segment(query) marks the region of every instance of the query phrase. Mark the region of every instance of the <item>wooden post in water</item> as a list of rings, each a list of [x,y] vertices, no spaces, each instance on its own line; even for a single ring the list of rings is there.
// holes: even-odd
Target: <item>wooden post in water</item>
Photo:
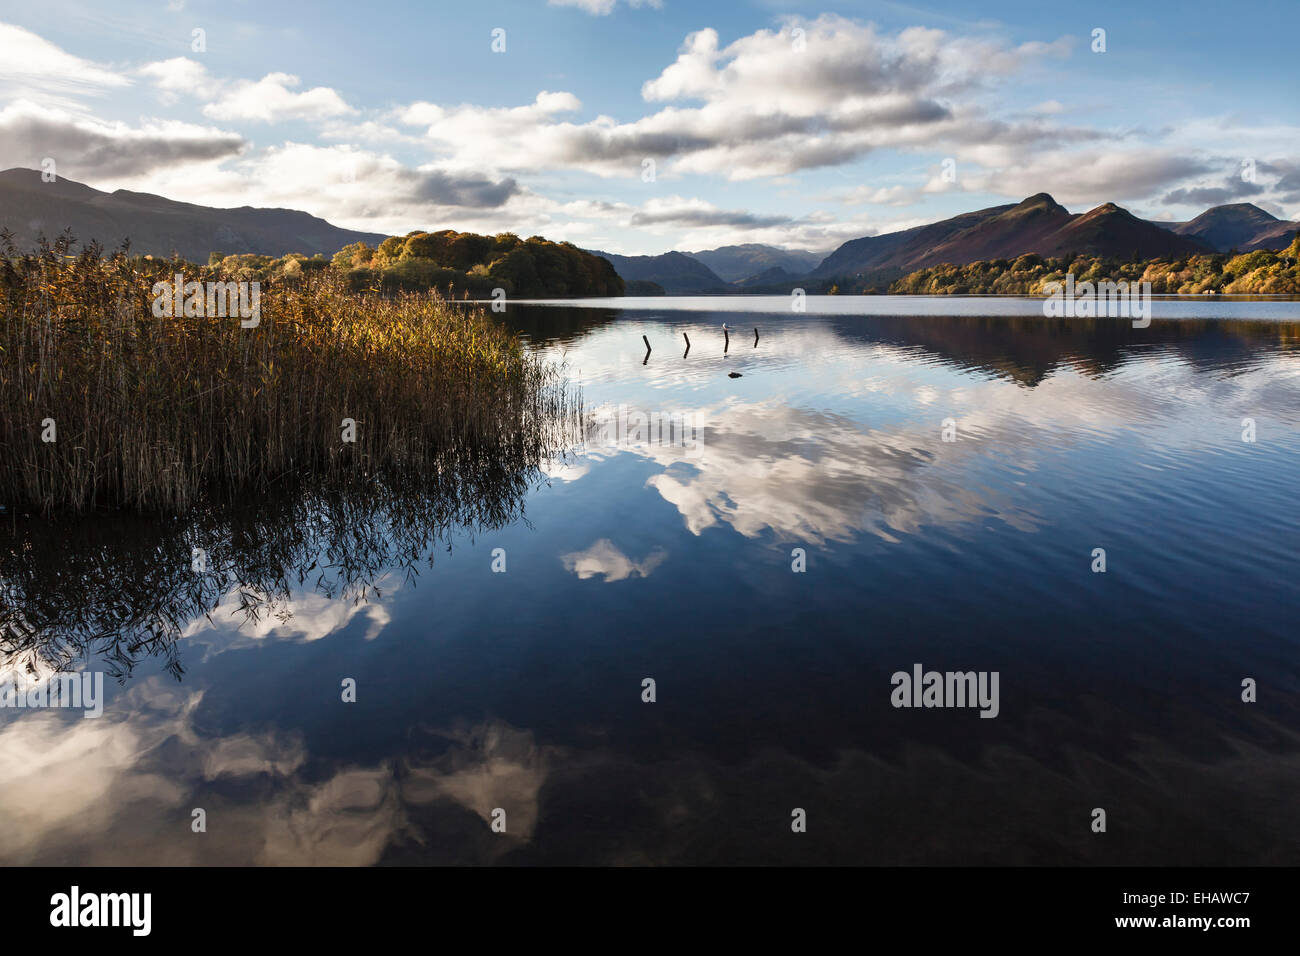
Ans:
[[[689,353],[691,346],[688,334],[684,332],[683,333],[686,345],[686,349],[683,356],[685,358]]]
[[[754,327],[754,334],[755,335],[754,342],[754,347],[756,348],[758,344],[759,340],[759,333],[757,327]]]
[[[643,365],[648,363],[648,359],[650,356],[652,350],[647,336],[643,334],[643,341],[646,347],[646,354],[643,360]]]
[[[724,354],[728,351],[729,347],[729,334],[728,330],[724,326]]]

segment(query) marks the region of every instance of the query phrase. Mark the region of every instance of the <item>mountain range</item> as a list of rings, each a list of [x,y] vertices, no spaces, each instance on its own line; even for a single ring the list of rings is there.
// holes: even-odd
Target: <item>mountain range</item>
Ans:
[[[606,255],[624,277],[656,282],[668,293],[780,291],[796,280],[807,282],[811,292],[842,281],[882,286],[913,271],[945,263],[965,264],[981,260],[1012,258],[1031,253],[1053,258],[1071,254],[1144,260],[1264,248],[1279,249],[1289,244],[1300,224],[1279,219],[1250,203],[1215,206],[1189,222],[1155,222],[1142,219],[1111,202],[1084,213],[1071,213],[1044,192],[1022,201],[964,213],[945,220],[895,232],[849,240],[810,268],[815,254],[754,244],[694,253],[635,257],[635,277],[624,272],[623,257]],[[683,254],[713,268],[711,276],[692,266],[689,283],[682,283]]]
[[[82,242],[98,241],[110,251],[129,237],[132,252],[164,256],[176,253],[186,260],[206,263],[211,252],[250,253],[279,257],[292,252],[331,256],[345,245],[361,241],[376,246],[386,235],[342,229],[308,213],[287,209],[243,207],[223,209],[175,201],[151,194],[120,190],[109,193],[63,178],[44,183],[38,171],[13,167],[0,173],[0,228],[9,229],[19,249],[32,248],[41,234],[51,241],[67,228]]]
[[[674,251],[654,256],[626,256],[595,250],[585,250],[609,260],[625,281],[652,283],[668,294],[717,294],[736,291],[759,282],[778,282],[790,277],[806,274],[821,261],[822,255],[802,250],[791,250],[764,244],[750,243],[688,253]]]
[[[823,255],[798,249],[788,249],[756,243],[723,246],[716,249],[686,253],[707,265],[715,274],[728,283],[739,282],[776,269],[782,270],[791,275],[800,275],[809,272],[821,262]]]
[[[813,278],[849,278],[883,283],[916,270],[945,263],[959,264],[1031,254],[1055,258],[1069,253],[1146,260],[1230,251],[1248,231],[1242,228],[1230,229],[1225,224],[1242,218],[1233,206],[1215,207],[1189,223],[1165,225],[1141,219],[1113,203],[1105,203],[1085,213],[1072,214],[1044,192],[1014,204],[987,208],[912,229],[847,241],[810,273]],[[1298,225],[1276,219],[1257,207],[1249,206],[1259,215],[1247,239],[1275,249],[1286,245]]]
[[[621,277],[633,284],[628,294],[662,290],[669,294],[712,294],[782,290],[798,279],[816,292],[842,281],[881,286],[913,271],[944,263],[961,264],[1033,253],[1048,257],[1074,254],[1144,260],[1287,246],[1300,223],[1281,220],[1250,202],[1215,206],[1188,222],[1148,222],[1110,202],[1083,213],[1071,213],[1045,192],[1016,203],[990,207],[909,229],[849,240],[828,255],[751,243],[689,253],[677,251],[651,256],[626,256],[586,249],[609,260]],[[9,229],[20,248],[31,248],[41,234],[51,239],[67,228],[82,242],[96,240],[110,250],[129,237],[133,251],[205,262],[213,251],[281,256],[291,253],[332,255],[346,245],[363,242],[376,247],[386,236],[340,228],[304,212],[285,209],[208,207],[125,190],[106,192],[63,178],[46,184],[38,171],[16,168],[0,172],[0,228]]]
[[[652,256],[625,256],[592,249],[585,251],[607,259],[614,267],[619,276],[628,282],[653,283],[669,294],[698,294],[726,292],[728,284],[701,261],[685,253],[674,251]]]

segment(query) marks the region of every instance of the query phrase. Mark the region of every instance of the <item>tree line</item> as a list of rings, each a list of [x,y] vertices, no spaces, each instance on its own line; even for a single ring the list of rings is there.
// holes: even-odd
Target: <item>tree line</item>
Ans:
[[[1300,294],[1300,232],[1288,248],[1280,250],[1257,250],[1242,254],[1202,254],[1177,259],[1140,261],[1105,257],[1071,255],[1047,258],[1032,253],[1015,258],[978,261],[964,265],[944,264],[913,272],[889,285],[890,294],[980,294],[1029,295],[1042,294],[1043,286],[1073,273],[1076,282],[1104,280],[1150,282],[1154,294]]]

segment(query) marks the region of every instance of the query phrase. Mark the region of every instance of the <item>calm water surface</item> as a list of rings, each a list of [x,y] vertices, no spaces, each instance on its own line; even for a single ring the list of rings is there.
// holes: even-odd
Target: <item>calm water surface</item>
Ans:
[[[792,315],[714,299],[512,308],[503,318],[546,355],[565,362],[591,419],[641,414],[698,425],[691,443],[594,434],[499,494],[472,521],[445,519],[426,543],[392,516],[269,503],[211,524],[261,577],[208,594],[194,591],[189,532],[177,524],[121,519],[54,529],[13,521],[0,574],[9,601],[30,601],[41,654],[9,655],[11,669],[63,657],[111,673],[103,718],[57,711],[0,711],[0,861],[7,863],[427,864],[438,863],[1300,864],[1300,506],[1300,303],[1158,301],[1150,329],[1110,320],[1046,320],[1009,300],[839,300]],[[894,709],[890,675],[922,667],[1000,673],[1000,713],[992,720],[971,709]],[[170,618],[183,637],[123,640],[105,615],[139,633]],[[207,834],[191,833],[192,809],[207,811]],[[1242,702],[1242,679],[1258,681],[1258,703]],[[807,811],[807,833],[791,832],[792,809]],[[356,679],[357,702],[340,701],[342,679]],[[1091,832],[1093,808],[1106,809],[1107,833]],[[506,834],[489,829],[494,809],[506,810]],[[642,702],[642,679],[655,679],[657,701]],[[1092,572],[1095,548],[1105,549],[1106,573]]]

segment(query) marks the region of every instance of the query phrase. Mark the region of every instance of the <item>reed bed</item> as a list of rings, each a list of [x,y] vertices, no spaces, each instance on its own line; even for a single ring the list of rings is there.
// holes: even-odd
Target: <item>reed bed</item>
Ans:
[[[480,311],[450,304],[434,293],[353,292],[333,269],[261,284],[260,325],[243,329],[239,317],[155,317],[153,286],[183,271],[188,281],[224,278],[180,263],[132,259],[124,250],[106,257],[95,247],[71,256],[72,238],[66,236],[30,254],[18,254],[6,237],[0,269],[0,505],[40,514],[122,509],[156,513],[185,513],[203,501],[245,498],[308,478],[314,485],[435,481],[449,469],[544,459],[554,451],[555,431],[578,413],[579,398],[566,388],[561,371],[525,351],[518,340]],[[343,441],[343,419],[355,420],[355,442]],[[54,419],[58,440],[42,441],[47,419]]]

